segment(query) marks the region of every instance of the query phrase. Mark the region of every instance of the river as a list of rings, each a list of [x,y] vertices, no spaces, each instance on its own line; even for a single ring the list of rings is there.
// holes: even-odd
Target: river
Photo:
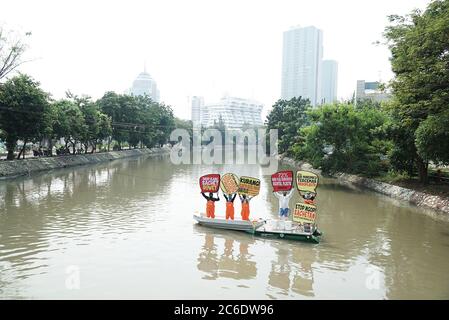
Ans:
[[[262,178],[260,195],[251,201],[251,217],[277,217],[277,200],[272,196],[269,176],[262,176],[259,166],[204,166],[172,165],[167,157],[148,157],[144,156],[90,166],[64,169],[8,181],[0,181],[0,299],[293,299],[449,299],[449,220],[372,192],[341,185],[332,179],[321,179],[317,199],[319,227],[324,234],[320,244],[315,244],[259,238],[243,233],[210,229],[196,225],[191,215],[205,207],[205,201],[199,193],[198,179],[202,174],[231,172]],[[224,212],[224,204],[221,200],[216,207],[218,216]],[[300,199],[296,190],[290,206]],[[236,199],[236,216],[241,206]]]

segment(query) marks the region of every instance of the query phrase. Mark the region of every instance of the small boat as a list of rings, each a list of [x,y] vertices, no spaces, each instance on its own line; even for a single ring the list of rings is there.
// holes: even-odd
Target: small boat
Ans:
[[[260,227],[264,224],[264,220],[261,219],[252,221],[244,220],[235,220],[220,218],[207,218],[204,214],[196,215],[194,213],[193,218],[201,225],[215,228],[231,230],[239,231],[243,231],[252,233],[256,228]]]
[[[238,231],[243,231],[258,236],[268,238],[274,238],[309,242],[314,243],[319,243],[320,239],[321,233],[316,226],[312,227],[310,230],[306,231],[300,226],[296,224],[284,223],[287,221],[279,220],[264,220],[262,219],[250,221],[244,220],[233,220],[221,218],[208,218],[203,214],[198,215],[193,215],[193,218],[201,225],[214,228]]]
[[[305,231],[301,225],[295,224],[286,223],[286,221],[278,220],[268,220],[261,226],[256,228],[253,233],[254,235],[269,238],[274,238],[290,240],[310,242],[313,243],[319,243],[322,234],[315,225],[309,230]]]

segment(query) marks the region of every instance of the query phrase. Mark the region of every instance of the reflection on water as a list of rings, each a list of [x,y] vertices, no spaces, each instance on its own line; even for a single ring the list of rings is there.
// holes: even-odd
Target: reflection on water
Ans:
[[[319,245],[289,241],[262,239],[244,233],[204,228],[193,223],[192,214],[205,206],[197,184],[201,174],[233,172],[237,174],[261,177],[261,194],[251,202],[251,217],[277,217],[277,200],[272,196],[270,176],[262,176],[259,166],[174,166],[164,157],[142,157],[97,165],[60,170],[27,178],[0,182],[0,298],[181,298],[204,299],[271,298],[275,299],[346,298],[367,299],[449,298],[449,222],[441,217],[429,217],[418,209],[376,194],[337,184],[331,179],[323,179],[318,192],[318,223],[325,234]],[[71,265],[80,269],[80,290],[71,290],[65,285]],[[224,201],[217,203],[217,215],[224,215]],[[296,193],[290,205],[300,200]],[[240,213],[240,203],[236,202],[236,213]]]
[[[203,279],[214,280],[221,277],[233,279],[237,280],[242,279],[251,279],[256,277],[257,273],[256,263],[253,259],[253,255],[249,253],[250,244],[255,242],[249,238],[246,240],[241,239],[238,242],[232,238],[217,237],[217,236],[211,233],[206,233],[204,237],[204,245],[198,258],[198,269],[206,273]],[[218,252],[218,247],[215,242],[221,241],[223,248],[222,252]]]

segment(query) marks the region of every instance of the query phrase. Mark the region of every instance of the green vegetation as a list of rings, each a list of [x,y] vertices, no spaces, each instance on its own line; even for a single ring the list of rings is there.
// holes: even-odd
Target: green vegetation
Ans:
[[[447,141],[439,140],[445,137],[444,133],[439,129],[448,123],[449,89],[449,0],[438,0],[430,3],[424,13],[417,10],[406,16],[389,16],[390,26],[386,27],[384,35],[392,54],[391,63],[395,77],[391,84],[394,95],[391,112],[394,129],[391,137],[395,145],[394,154],[395,161],[391,164],[397,169],[404,169],[404,163],[410,172],[418,169],[420,182],[427,182],[429,161],[436,163],[449,163]]]
[[[368,175],[374,175],[387,169],[382,159],[389,149],[389,145],[385,138],[385,130],[386,116],[380,109],[373,107],[356,108],[351,104],[335,104],[333,105],[325,105],[316,109],[308,110],[307,115],[312,124],[302,127],[299,131],[300,140],[293,145],[294,157],[302,159],[308,159],[313,166],[322,168],[325,172],[332,172],[341,171],[353,173],[364,173]]]
[[[53,156],[53,148],[59,141],[63,141],[56,150],[57,154],[71,154],[94,152],[106,149],[101,147],[103,142],[107,143],[107,151],[110,150],[111,142],[116,141],[114,150],[121,150],[124,144],[134,148],[160,146],[168,142],[169,134],[175,127],[175,120],[171,107],[155,102],[146,96],[139,96],[119,95],[112,92],[106,93],[101,99],[94,101],[88,96],[76,96],[68,91],[66,99],[54,101],[39,87],[39,83],[26,75],[20,74],[0,85],[0,139],[4,141],[8,152],[7,159],[11,160],[15,158],[15,152],[18,146],[18,141],[22,142],[17,158],[25,157],[25,153],[28,143],[40,144],[45,143],[47,147],[46,155]]]
[[[392,181],[398,178],[418,176],[421,183],[428,183],[429,162],[436,166],[449,164],[449,4],[449,0],[438,0],[430,3],[425,12],[414,11],[405,17],[389,16],[390,25],[386,27],[384,35],[392,54],[391,61],[395,77],[389,85],[392,90],[393,98],[389,103],[379,104],[369,100],[358,101],[356,106],[351,102],[331,104],[312,109],[308,101],[300,98],[288,101],[280,100],[275,104],[267,119],[268,128],[279,128],[279,151],[300,160],[304,160],[328,173],[339,171],[378,177]]]

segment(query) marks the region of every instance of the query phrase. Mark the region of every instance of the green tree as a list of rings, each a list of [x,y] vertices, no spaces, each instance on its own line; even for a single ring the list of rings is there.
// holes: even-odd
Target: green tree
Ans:
[[[112,122],[112,139],[118,142],[119,149],[121,149],[122,143],[128,141],[131,121],[135,120],[135,116],[136,110],[134,97],[127,95],[121,95],[114,92],[106,92],[102,98],[97,101],[98,104],[103,113],[109,116]],[[108,143],[108,151],[110,148],[110,140]]]
[[[53,131],[55,139],[59,139],[63,138],[65,143],[64,150],[68,151],[68,145],[71,144],[74,155],[76,152],[76,144],[83,139],[83,135],[86,130],[86,126],[83,114],[78,105],[72,100],[63,99],[62,100],[56,101],[53,105],[54,111],[56,115],[53,127]]]
[[[272,109],[267,117],[267,129],[277,129],[279,138],[278,147],[279,153],[286,153],[290,155],[292,154],[292,149],[293,145],[297,140],[298,134],[298,130],[302,127],[308,124],[306,111],[311,107],[309,100],[294,97],[290,100],[279,100],[274,104]]]
[[[0,86],[0,125],[7,148],[8,152],[7,159],[10,160],[14,158],[14,151],[17,145],[18,140],[23,140],[23,145],[18,157],[19,159],[22,153],[24,157],[27,143],[45,135],[51,125],[51,112],[48,100],[50,96],[40,88],[38,83],[28,76],[23,74],[20,74],[10,79]]]
[[[339,171],[364,174],[372,176],[377,174],[387,166],[381,159],[387,154],[389,145],[385,138],[385,124],[388,118],[380,109],[373,107],[356,108],[351,104],[334,104],[319,107],[308,112],[309,117],[312,124],[300,130],[300,138],[293,148],[296,158],[300,160],[307,160],[315,167],[319,167],[326,172],[335,172]]]
[[[437,115],[431,115],[421,123],[415,133],[416,138],[415,143],[419,156],[426,161],[432,160],[436,164],[449,165],[449,109]]]
[[[401,160],[408,159],[418,169],[420,181],[426,183],[428,179],[428,161],[439,161],[441,152],[427,152],[435,146],[424,146],[429,143],[434,143],[438,140],[428,136],[433,131],[428,128],[437,123],[434,119],[425,124],[418,135],[417,130],[426,119],[431,116],[436,120],[446,110],[449,104],[449,0],[435,0],[430,3],[424,12],[417,10],[406,16],[389,16],[390,25],[386,27],[384,34],[391,52],[391,63],[395,77],[391,83],[394,95],[392,116],[394,127],[392,138],[395,143],[395,151],[392,155],[397,161],[392,161],[393,165],[400,166]],[[428,138],[427,142],[421,139],[425,136]],[[420,144],[419,153],[416,142]]]

